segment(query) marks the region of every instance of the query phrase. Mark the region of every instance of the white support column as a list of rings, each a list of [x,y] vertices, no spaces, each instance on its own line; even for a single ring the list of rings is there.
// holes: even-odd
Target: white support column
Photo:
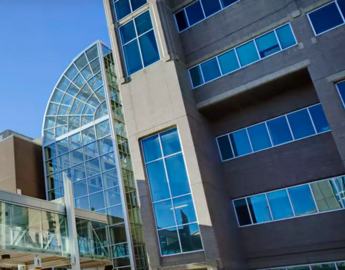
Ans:
[[[80,262],[79,253],[78,240],[76,227],[76,223],[75,212],[73,194],[71,181],[66,177],[63,179],[65,196],[66,212],[68,228],[69,236],[68,234],[70,252],[71,256],[71,261],[70,261],[72,268],[72,270],[80,270]]]

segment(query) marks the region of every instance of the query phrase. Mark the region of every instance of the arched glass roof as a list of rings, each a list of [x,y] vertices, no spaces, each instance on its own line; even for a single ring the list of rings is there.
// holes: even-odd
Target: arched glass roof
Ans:
[[[52,140],[68,132],[78,128],[107,114],[107,107],[105,101],[105,93],[103,85],[103,77],[102,73],[104,69],[101,65],[99,54],[101,50],[103,55],[108,54],[111,50],[103,44],[98,41],[90,46],[75,59],[66,70],[56,85],[48,103],[45,115],[43,127],[43,136],[45,142]]]

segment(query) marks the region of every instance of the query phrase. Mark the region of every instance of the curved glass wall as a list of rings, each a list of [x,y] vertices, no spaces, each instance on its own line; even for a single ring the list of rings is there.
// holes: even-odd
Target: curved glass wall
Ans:
[[[135,182],[133,176],[120,98],[111,50],[101,42],[96,42],[79,55],[66,70],[55,87],[47,107],[43,127],[43,139],[47,196],[48,200],[54,200],[64,196],[63,179],[68,178],[72,184],[75,207],[107,214],[109,222],[109,232],[111,241],[107,247],[111,251],[115,269],[135,269],[147,269],[146,254],[141,229],[141,223],[137,199]],[[79,236],[79,248],[87,252],[91,243],[83,241]],[[100,244],[100,254],[106,252],[105,246]]]

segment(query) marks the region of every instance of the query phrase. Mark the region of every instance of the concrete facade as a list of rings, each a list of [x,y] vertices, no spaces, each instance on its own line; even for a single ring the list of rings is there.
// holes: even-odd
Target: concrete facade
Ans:
[[[41,199],[45,199],[45,188],[43,164],[42,153],[42,146],[36,141],[30,138],[11,131],[6,131],[1,133],[0,148],[0,189],[8,192],[17,193],[24,195]]]
[[[118,23],[114,18],[112,1],[104,0],[105,7],[114,56],[117,61],[117,69],[136,181],[138,186],[145,237],[151,269],[180,267],[178,269],[200,268],[235,269],[256,269],[345,259],[345,238],[342,232],[345,219],[345,213],[341,211],[241,228],[237,224],[232,203],[233,199],[345,174],[345,112],[334,85],[345,78],[345,26],[340,27],[316,37],[313,33],[306,14],[331,0],[242,0],[179,34],[172,14],[193,1],[187,0],[174,0],[166,1],[148,0],[148,5],[128,16]],[[140,146],[140,139],[177,125],[183,148],[204,247],[204,252],[164,257],[160,256],[150,193]],[[225,162],[221,162],[215,140],[217,136],[249,126],[316,103],[321,103],[331,128],[329,132]],[[192,90],[188,69],[193,66],[287,22],[292,26],[298,45]],[[118,27],[148,8],[151,10],[161,60],[129,77],[126,74],[119,36]]]

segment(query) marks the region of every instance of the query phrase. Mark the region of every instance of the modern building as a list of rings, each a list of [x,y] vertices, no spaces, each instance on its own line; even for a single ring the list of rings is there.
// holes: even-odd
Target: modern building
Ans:
[[[345,110],[345,0],[103,0],[113,49],[118,86],[121,96],[135,180],[138,191],[148,261],[151,269],[281,269],[308,270],[324,269],[345,270],[345,177]]]

